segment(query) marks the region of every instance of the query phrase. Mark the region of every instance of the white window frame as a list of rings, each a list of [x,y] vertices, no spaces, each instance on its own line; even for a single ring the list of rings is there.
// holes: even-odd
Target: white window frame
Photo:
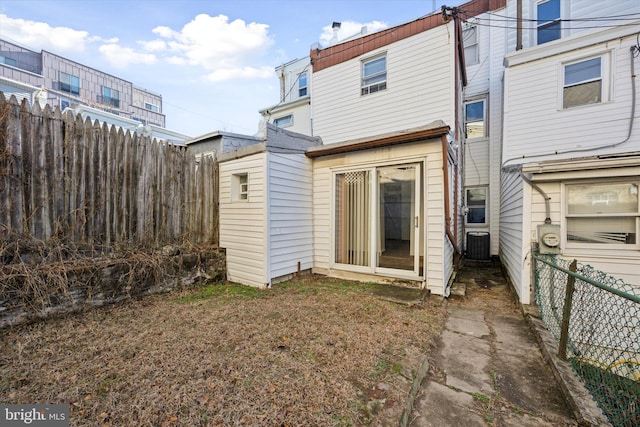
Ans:
[[[278,127],[283,128],[294,126],[293,125],[294,123],[293,118],[293,114],[288,114],[283,116],[282,116],[275,118],[274,117],[273,124]],[[281,120],[285,124],[280,124]]]
[[[559,103],[558,110],[570,110],[581,107],[604,104],[610,100],[610,75],[611,53],[610,51],[597,54],[568,61],[561,63],[559,69]],[[601,82],[600,102],[591,102],[580,104],[572,105],[565,107],[564,102],[564,93],[566,87],[572,87],[598,80],[602,81]],[[566,67],[588,61],[596,58],[600,58],[600,79],[589,79],[567,85],[565,83],[565,73]]]
[[[480,62],[479,58],[478,25],[472,24],[463,29],[463,42],[465,58],[465,65],[468,66],[476,65]],[[473,34],[473,39],[470,39],[466,34]],[[473,56],[472,61],[468,59],[472,56],[469,52],[473,52]]]
[[[424,280],[427,271],[426,263],[421,275],[416,275],[415,271],[376,267],[376,242],[378,238],[378,231],[375,225],[377,212],[376,208],[378,201],[378,181],[375,177],[377,169],[389,166],[416,165],[422,170],[422,178],[416,182],[416,195],[420,196],[416,207],[420,210],[420,203],[426,209],[426,203],[424,199],[426,197],[427,179],[426,166],[428,162],[427,158],[417,158],[409,157],[396,159],[392,161],[374,162],[366,165],[356,164],[331,169],[330,220],[330,243],[329,247],[330,253],[329,262],[332,269],[413,280]],[[370,203],[369,209],[370,215],[370,261],[368,266],[363,266],[336,262],[336,244],[335,240],[336,230],[336,175],[358,171],[368,171],[370,175],[369,185]],[[424,260],[428,260],[428,246],[427,242],[428,226],[426,219],[426,214],[422,212],[421,226],[417,234],[417,243],[423,254]]]
[[[562,32],[563,30],[561,21],[562,17],[563,0],[557,0],[559,4],[559,12],[558,17],[552,20],[544,23],[537,22],[534,30],[535,36],[536,45],[540,45],[538,38],[539,31],[545,27],[548,27],[558,23],[560,24],[560,34],[558,38],[542,43],[543,44],[558,40],[562,38]],[[534,5],[536,20],[538,19],[538,7],[542,4],[550,2],[556,0],[537,0]]]
[[[237,202],[248,202],[249,198],[249,176],[248,172],[233,173],[231,179],[231,197],[232,201]]]
[[[381,54],[362,60],[361,65],[361,96],[369,95],[378,92],[386,90],[388,78],[387,73],[388,68],[387,65],[387,54],[385,53]],[[385,64],[384,71],[373,73],[369,75],[365,75],[366,65],[380,60],[384,58]],[[384,75],[384,80],[378,81],[371,83],[369,81],[380,77]]]
[[[298,76],[298,96],[301,97],[307,96],[309,92],[308,91],[308,75],[306,71],[301,73]],[[304,76],[304,86],[302,85],[303,79]]]
[[[488,96],[483,96],[481,97],[471,98],[464,101],[463,121],[464,125],[463,129],[466,141],[477,141],[486,139],[489,135],[488,122]],[[469,137],[467,133],[467,105],[477,103],[479,102],[483,102],[483,135],[476,137]]]
[[[582,214],[570,214],[568,205],[569,189],[572,185],[584,185],[623,184],[635,184],[635,191],[639,192],[640,180],[636,177],[631,177],[626,179],[610,179],[569,181],[561,184],[562,206],[562,239],[563,247],[568,250],[577,249],[588,249],[590,253],[594,250],[601,251],[613,250],[620,251],[638,251],[640,248],[640,196],[636,213],[604,213]],[[572,242],[567,239],[568,227],[568,219],[573,218],[601,218],[621,217],[622,218],[635,217],[635,228],[636,240],[635,244],[619,243],[621,244],[608,243]]]
[[[471,227],[482,227],[486,226],[489,222],[489,190],[488,186],[471,186],[465,188],[464,197],[464,201],[466,209],[465,216],[465,224]],[[468,205],[468,192],[471,190],[477,190],[479,189],[484,190],[484,194],[485,198],[484,201],[484,222],[469,222],[468,220],[470,211],[473,207]]]

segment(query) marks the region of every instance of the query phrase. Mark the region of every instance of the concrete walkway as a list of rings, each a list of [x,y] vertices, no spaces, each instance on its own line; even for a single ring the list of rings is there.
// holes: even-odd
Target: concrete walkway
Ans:
[[[413,401],[413,408],[406,420],[409,426],[577,426],[576,418],[542,353],[531,328],[525,318],[512,290],[504,278],[498,265],[475,263],[464,267],[457,275],[455,288],[459,296],[453,295],[443,302],[447,307],[448,317],[440,341],[428,357],[429,369]]]

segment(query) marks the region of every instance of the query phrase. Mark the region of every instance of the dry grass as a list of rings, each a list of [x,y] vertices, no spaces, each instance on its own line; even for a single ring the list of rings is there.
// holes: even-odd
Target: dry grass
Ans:
[[[72,425],[145,426],[204,425],[396,425],[411,384],[411,376],[427,353],[435,335],[441,330],[444,314],[443,306],[429,300],[420,306],[408,307],[380,300],[372,296],[368,285],[307,276],[264,291],[228,284],[207,286],[201,289],[148,297],[116,306],[2,331],[0,339],[0,403],[70,403]]]

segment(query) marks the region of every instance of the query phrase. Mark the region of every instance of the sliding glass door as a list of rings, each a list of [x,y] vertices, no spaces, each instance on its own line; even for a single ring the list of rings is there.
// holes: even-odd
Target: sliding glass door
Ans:
[[[335,202],[334,229],[335,263],[359,266],[358,271],[384,272],[389,269],[415,273],[415,277],[421,275],[422,270],[424,246],[421,242],[422,217],[421,212],[421,172],[420,163],[378,167],[335,174]]]

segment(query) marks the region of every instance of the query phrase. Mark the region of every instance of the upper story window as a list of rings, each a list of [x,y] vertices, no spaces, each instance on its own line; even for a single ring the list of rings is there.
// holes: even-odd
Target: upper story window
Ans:
[[[361,95],[365,95],[386,89],[387,85],[386,55],[362,62],[362,72]]]
[[[560,0],[541,0],[536,4],[537,20],[537,43],[538,45],[559,39],[561,35],[560,6]]]
[[[0,56],[0,63],[3,63],[12,66],[17,67],[17,62],[15,59],[4,57],[6,56]]]
[[[586,244],[611,245],[623,245],[619,248],[629,248],[631,244],[637,249],[640,223],[640,209],[638,191],[640,182],[636,179],[624,182],[604,182],[573,184],[565,185],[566,205],[566,237],[568,245],[576,246]]]
[[[290,113],[289,115],[284,116],[274,119],[273,124],[278,127],[287,127],[292,125],[293,123],[293,117]]]
[[[155,112],[159,112],[159,108],[158,106],[154,104],[144,102],[144,108],[151,111]]]
[[[113,106],[119,108],[120,104],[119,91],[105,86],[102,86],[102,101],[104,104],[108,104]]]
[[[59,82],[58,89],[62,91],[68,92],[72,94],[79,95],[80,93],[80,81],[78,77],[63,72],[59,72]]]
[[[478,64],[479,62],[478,38],[477,33],[477,27],[475,26],[464,28],[463,33],[463,39],[465,62],[466,66]]]
[[[299,97],[302,97],[307,95],[308,94],[307,81],[307,72],[306,72],[299,74],[298,81],[298,91]]]
[[[487,136],[486,115],[486,103],[484,98],[480,100],[470,101],[465,103],[465,134],[467,139],[483,138]]]
[[[603,96],[603,77],[602,68],[603,57],[597,57],[564,65],[563,102],[563,108],[569,108],[575,106],[602,102]]]

